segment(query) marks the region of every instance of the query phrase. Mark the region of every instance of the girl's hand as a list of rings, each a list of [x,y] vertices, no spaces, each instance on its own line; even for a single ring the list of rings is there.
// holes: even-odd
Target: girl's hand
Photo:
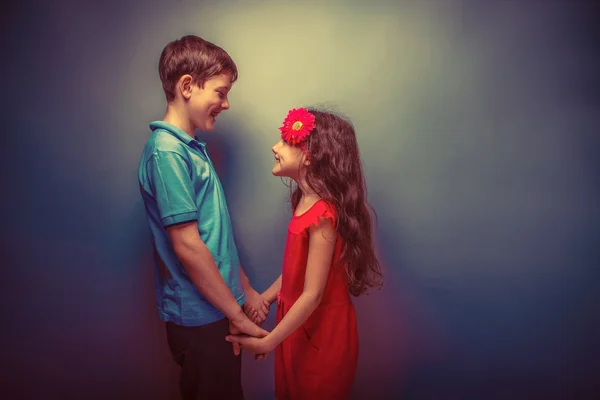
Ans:
[[[270,304],[265,298],[250,287],[245,291],[246,297],[246,301],[243,307],[246,314],[255,324],[260,325],[264,322],[269,312]]]
[[[261,358],[266,358],[266,354],[272,351],[275,347],[268,338],[267,336],[260,338],[253,337],[245,335],[228,335],[226,338],[227,341],[232,343],[235,345],[237,342],[241,349],[251,353],[263,356],[265,356]],[[256,359],[260,359],[257,356]]]
[[[264,323],[265,319],[261,318],[261,316],[258,311],[251,306],[250,306],[248,302],[243,305],[243,309],[248,318],[254,323],[259,326],[260,326]]]

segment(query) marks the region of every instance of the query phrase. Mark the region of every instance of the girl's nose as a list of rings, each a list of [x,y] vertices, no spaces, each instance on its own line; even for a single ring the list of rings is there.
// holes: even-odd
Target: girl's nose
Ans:
[[[276,149],[281,143],[281,139],[280,141],[276,143],[276,144],[272,146],[272,152],[275,153],[276,153]]]

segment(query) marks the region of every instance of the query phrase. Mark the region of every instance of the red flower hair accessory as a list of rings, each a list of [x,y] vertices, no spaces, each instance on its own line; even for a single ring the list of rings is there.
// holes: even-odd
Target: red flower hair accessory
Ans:
[[[315,127],[315,116],[303,107],[298,109],[293,109],[289,111],[287,117],[284,119],[283,124],[280,128],[282,138],[291,145],[305,144],[303,143]]]

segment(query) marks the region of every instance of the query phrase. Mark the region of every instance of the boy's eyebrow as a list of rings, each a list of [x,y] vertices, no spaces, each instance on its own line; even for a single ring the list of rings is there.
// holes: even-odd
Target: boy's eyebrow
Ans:
[[[217,87],[216,90],[223,89],[229,90],[232,88],[229,86],[219,86],[221,87]]]

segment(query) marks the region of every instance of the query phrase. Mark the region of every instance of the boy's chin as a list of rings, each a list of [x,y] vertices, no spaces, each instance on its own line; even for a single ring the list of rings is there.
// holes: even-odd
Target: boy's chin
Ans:
[[[208,119],[204,119],[206,120],[200,122],[200,126],[197,128],[203,131],[211,131],[214,129],[216,122],[215,118],[209,115]]]
[[[205,125],[205,131],[212,131],[214,129],[215,125],[215,121],[207,120],[209,121],[206,121],[204,125]]]

